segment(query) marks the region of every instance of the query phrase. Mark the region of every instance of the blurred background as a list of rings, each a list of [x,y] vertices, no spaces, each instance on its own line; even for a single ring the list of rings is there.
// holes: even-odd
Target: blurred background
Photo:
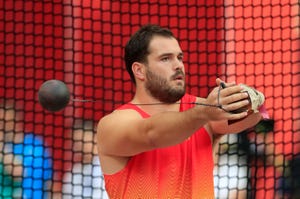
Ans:
[[[222,139],[216,155],[215,184],[216,198],[300,198],[296,191],[300,188],[299,178],[299,154],[300,150],[299,93],[300,89],[299,4],[298,0],[266,0],[262,1],[206,0],[155,0],[151,1],[141,0],[99,0],[89,1],[71,0],[35,1],[9,0],[0,2],[0,149],[0,197],[47,198],[82,198],[86,197],[105,198],[105,192],[96,152],[93,148],[95,144],[95,127],[100,118],[115,108],[131,99],[134,88],[126,71],[123,59],[123,48],[132,33],[142,25],[149,23],[157,24],[171,29],[177,37],[185,54],[185,64],[187,76],[187,91],[192,94],[205,97],[215,84],[216,77],[247,84],[264,93],[266,98],[265,105],[270,118],[255,129],[236,135],[227,136]],[[94,100],[98,102],[71,102],[63,111],[52,113],[43,109],[37,101],[37,92],[42,83],[50,79],[57,79],[65,82],[72,94],[71,98]]]

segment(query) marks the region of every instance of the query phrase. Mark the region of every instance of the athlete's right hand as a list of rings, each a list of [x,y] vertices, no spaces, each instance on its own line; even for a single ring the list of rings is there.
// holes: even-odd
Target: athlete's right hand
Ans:
[[[226,120],[236,120],[241,119],[247,116],[247,111],[239,113],[231,113],[230,111],[236,110],[245,106],[249,104],[248,95],[248,94],[244,92],[240,92],[243,90],[243,87],[234,83],[230,83],[226,84],[225,82],[226,87],[224,88],[220,87],[221,80],[217,78],[217,87],[216,87],[210,92],[205,101],[205,104],[214,105],[214,107],[210,106],[206,106],[205,105],[204,110],[209,121]]]

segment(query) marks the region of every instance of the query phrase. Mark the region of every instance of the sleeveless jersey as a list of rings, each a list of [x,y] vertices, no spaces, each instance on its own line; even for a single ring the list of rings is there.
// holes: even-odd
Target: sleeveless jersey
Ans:
[[[141,153],[130,158],[126,166],[120,171],[111,175],[104,174],[106,189],[110,198],[115,199],[124,199],[147,198],[164,199],[168,198],[173,199],[187,199],[214,198],[213,171],[213,161],[212,144],[211,139],[204,127],[200,129],[182,143],[172,146],[153,150]],[[181,100],[180,111],[184,111],[195,105],[186,103],[195,102],[196,97],[186,94]],[[143,118],[151,117],[149,115],[133,104],[125,104],[118,109],[133,109],[140,113]]]

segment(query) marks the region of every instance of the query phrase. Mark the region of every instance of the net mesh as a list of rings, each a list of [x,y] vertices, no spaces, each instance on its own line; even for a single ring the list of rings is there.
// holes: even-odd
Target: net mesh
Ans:
[[[274,129],[266,132],[244,132],[238,135],[225,136],[221,141],[216,155],[215,182],[216,198],[273,198],[277,196],[298,196],[299,186],[299,153],[300,149],[299,118],[299,2],[295,0],[257,1],[209,0],[189,1],[185,0],[121,1],[98,0],[90,1],[61,0],[49,1],[24,1],[0,1],[0,49],[0,93],[1,97],[0,136],[0,197],[21,196],[28,198],[35,197],[86,197],[105,198],[103,179],[99,170],[99,165],[92,160],[97,156],[94,150],[93,133],[81,133],[77,130],[91,131],[101,117],[132,97],[134,88],[125,69],[123,61],[123,48],[132,33],[142,25],[148,23],[159,24],[172,30],[179,40],[185,55],[185,64],[187,76],[187,92],[204,98],[215,84],[215,77],[221,77],[227,81],[234,81],[254,86],[266,95],[266,108],[270,116],[274,121]],[[66,83],[75,99],[90,99],[98,102],[71,102],[63,111],[52,113],[45,111],[37,101],[37,92],[41,84],[48,79],[59,79]]]

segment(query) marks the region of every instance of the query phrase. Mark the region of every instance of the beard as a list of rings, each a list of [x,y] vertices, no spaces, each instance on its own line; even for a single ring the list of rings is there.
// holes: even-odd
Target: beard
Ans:
[[[153,97],[164,103],[168,103],[168,104],[177,102],[179,100],[184,96],[186,90],[185,87],[185,81],[184,83],[177,86],[173,86],[169,85],[168,80],[154,73],[148,69],[146,72],[146,78],[147,80],[145,84],[146,91]],[[178,70],[170,79],[171,81],[176,79],[177,76],[180,75],[184,77],[184,72],[183,74],[182,70]]]

